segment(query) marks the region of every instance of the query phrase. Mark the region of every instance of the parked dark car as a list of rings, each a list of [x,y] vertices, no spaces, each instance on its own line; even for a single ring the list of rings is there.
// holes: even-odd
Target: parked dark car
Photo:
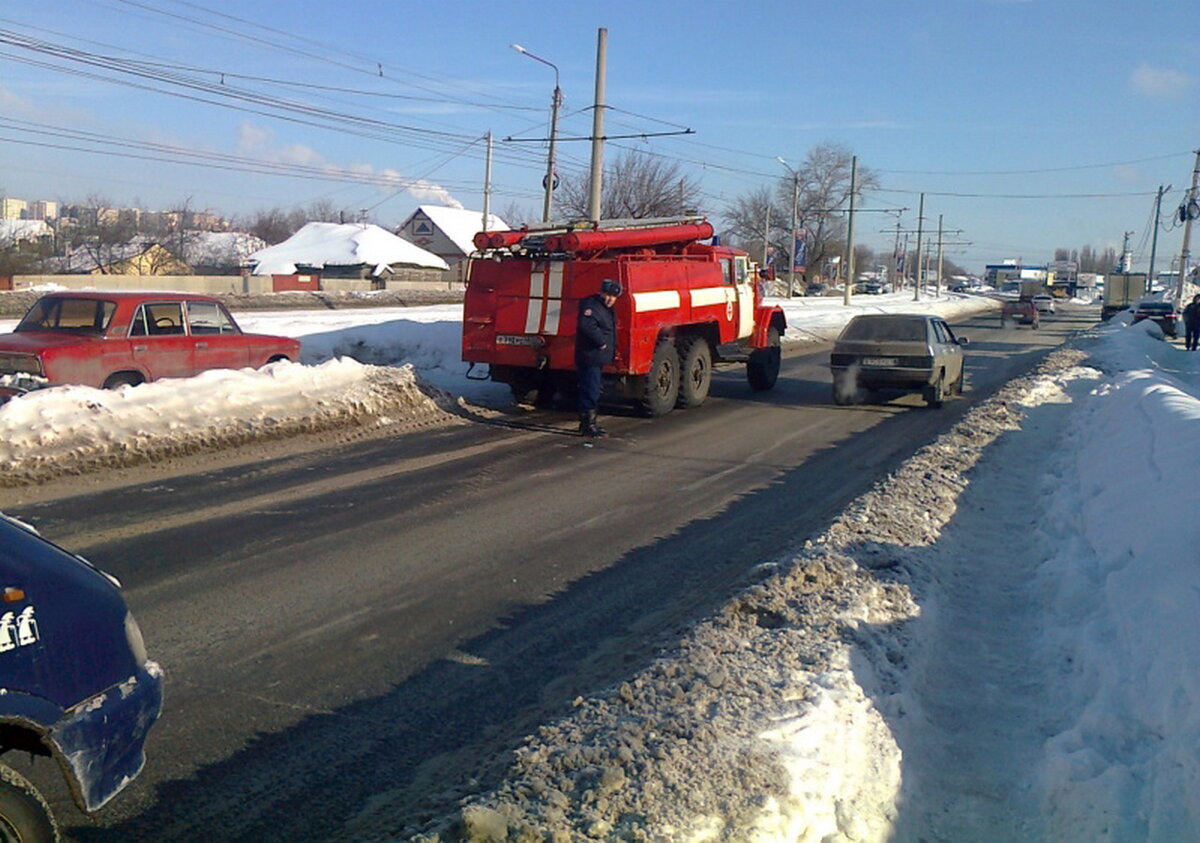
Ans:
[[[920,392],[929,406],[940,407],[947,395],[962,393],[964,378],[964,348],[969,342],[964,338],[957,338],[946,322],[938,316],[918,314],[862,314],[852,318],[836,340],[831,356],[834,403],[841,405],[853,403],[860,391],[898,393]]]
[[[1169,301],[1149,300],[1143,300],[1138,303],[1134,311],[1133,318],[1134,323],[1148,319],[1158,323],[1164,334],[1173,338],[1177,336],[1178,315],[1174,308],[1174,303]]]
[[[144,743],[161,710],[163,678],[157,663],[148,660],[140,629],[127,608],[115,580],[83,559],[45,540],[27,526],[0,513],[0,719],[0,756],[12,750],[55,758],[81,811],[97,811],[139,774],[145,762]],[[13,768],[0,763],[0,840],[42,843],[56,839],[55,821],[38,791]]]
[[[49,294],[37,300],[11,334],[0,335],[0,403],[29,389],[66,384],[110,388],[170,377],[189,377],[208,369],[258,367],[280,360],[298,360],[300,344],[293,338],[243,333],[221,302],[213,297],[194,294],[138,292],[68,291]]]

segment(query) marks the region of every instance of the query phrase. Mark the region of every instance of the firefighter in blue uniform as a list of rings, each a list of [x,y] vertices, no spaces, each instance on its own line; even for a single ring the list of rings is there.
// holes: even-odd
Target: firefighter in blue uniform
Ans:
[[[580,300],[576,328],[575,363],[578,375],[578,407],[580,423],[579,431],[582,436],[603,437],[607,433],[597,425],[597,403],[601,391],[603,366],[613,363],[615,358],[617,323],[614,305],[623,290],[616,280],[605,279],[601,283],[599,293]]]

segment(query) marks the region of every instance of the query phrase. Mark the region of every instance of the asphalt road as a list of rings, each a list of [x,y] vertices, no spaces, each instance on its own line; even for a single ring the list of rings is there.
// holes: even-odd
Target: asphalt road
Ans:
[[[916,395],[867,406],[837,407],[831,403],[827,349],[787,355],[776,390],[752,394],[740,369],[719,373],[706,405],[651,421],[629,414],[604,417],[613,437],[587,448],[568,414],[526,411],[446,428],[13,509],[53,539],[120,577],[151,651],[167,673],[166,710],[150,741],[144,775],[94,821],[76,812],[47,762],[34,765],[34,779],[47,790],[71,840],[349,840],[345,825],[369,804],[390,806],[365,828],[372,839],[396,838],[496,780],[521,737],[569,709],[572,698],[612,685],[649,661],[693,620],[714,611],[766,562],[818,531],[846,504],[1006,381],[1026,371],[1071,332],[1094,324],[1098,309],[1078,307],[1044,320],[1041,329],[1001,328],[996,314],[955,327],[969,339],[967,394],[931,411]]]

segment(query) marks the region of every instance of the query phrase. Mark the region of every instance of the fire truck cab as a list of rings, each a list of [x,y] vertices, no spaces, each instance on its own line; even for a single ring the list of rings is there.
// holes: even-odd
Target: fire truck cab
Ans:
[[[603,279],[617,280],[624,291],[615,303],[618,331],[615,363],[605,369],[606,393],[634,401],[651,417],[702,404],[708,395],[714,364],[745,363],[750,388],[757,391],[772,389],[777,379],[786,320],[780,307],[763,304],[756,267],[743,251],[703,242],[713,237],[712,225],[700,219],[583,223],[477,234],[474,241],[478,250],[469,267],[463,322],[463,359],[473,365],[487,364],[489,379],[510,385],[516,401],[549,405],[557,394],[573,393],[575,329],[579,301],[597,292]]]

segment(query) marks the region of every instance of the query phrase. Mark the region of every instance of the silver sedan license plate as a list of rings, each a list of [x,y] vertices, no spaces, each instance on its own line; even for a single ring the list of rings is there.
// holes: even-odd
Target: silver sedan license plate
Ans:
[[[892,367],[896,366],[898,362],[897,358],[891,357],[863,357],[862,362],[863,366],[880,367]]]

